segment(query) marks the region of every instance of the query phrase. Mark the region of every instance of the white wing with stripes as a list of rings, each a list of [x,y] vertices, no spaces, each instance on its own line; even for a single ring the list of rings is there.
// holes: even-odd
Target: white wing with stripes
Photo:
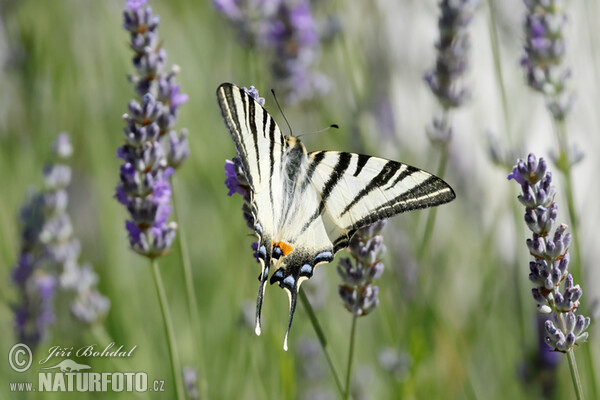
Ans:
[[[270,284],[277,282],[288,294],[290,301],[290,315],[284,345],[287,350],[287,339],[294,313],[298,291],[303,280],[310,278],[317,264],[332,261],[336,252],[344,248],[356,230],[405,211],[434,206],[451,201],[455,196],[453,190],[442,180],[420,169],[401,163],[370,156],[343,152],[323,151],[307,153],[305,146],[296,138],[283,136],[276,123],[263,107],[247,93],[234,85],[225,82],[217,90],[217,97],[224,119],[233,139],[245,175],[250,185],[252,209],[255,221],[255,232],[258,238],[258,255],[262,268],[257,300],[256,331],[260,335],[260,316],[265,286],[270,274]]]

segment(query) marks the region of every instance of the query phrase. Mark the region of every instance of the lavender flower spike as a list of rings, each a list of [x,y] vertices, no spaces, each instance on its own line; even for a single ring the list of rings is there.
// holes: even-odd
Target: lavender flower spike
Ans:
[[[442,0],[439,4],[441,14],[438,21],[440,37],[436,44],[437,56],[435,67],[424,75],[424,79],[443,107],[447,109],[462,106],[470,97],[469,89],[461,85],[459,81],[468,67],[468,54],[470,47],[470,39],[468,31],[468,27],[479,4],[479,0]]]
[[[45,338],[49,324],[54,323],[54,301],[57,296],[66,297],[72,314],[78,321],[88,324],[98,321],[107,313],[110,303],[108,299],[100,294],[96,288],[98,278],[90,264],[83,268],[79,266],[80,243],[74,236],[70,218],[67,213],[68,195],[66,190],[71,181],[71,168],[61,162],[72,155],[73,149],[68,134],[61,133],[51,147],[57,161],[47,164],[44,168],[44,189],[40,191],[32,191],[21,210],[20,218],[22,238],[19,259],[12,273],[12,280],[19,290],[19,302],[13,306],[15,314],[15,327],[18,339],[32,347],[36,346]]]
[[[551,317],[545,321],[546,342],[553,350],[567,352],[575,345],[586,341],[588,337],[586,330],[590,323],[590,317],[575,316],[582,293],[580,286],[574,284],[572,275],[568,273],[569,257],[568,249],[572,239],[571,233],[566,233],[567,225],[562,224],[556,228],[552,235],[552,230],[558,215],[558,206],[554,201],[555,189],[552,185],[552,177],[543,158],[538,159],[532,152],[526,160],[519,160],[507,179],[513,179],[521,185],[522,193],[517,197],[521,204],[525,206],[525,221],[533,236],[527,240],[527,246],[534,259],[530,264],[529,279],[533,285],[532,295],[540,312]]]
[[[174,79],[180,68],[174,65],[169,72],[163,71],[167,56],[158,39],[158,28],[160,21],[145,0],[128,0],[125,7],[123,27],[130,33],[130,45],[134,53],[133,62],[138,74],[128,78],[134,85],[140,99],[130,101],[128,109],[129,113],[123,116],[127,126],[123,130],[125,142],[117,151],[118,157],[123,160],[115,196],[119,202],[127,208],[131,218],[126,223],[131,248],[138,253],[151,258],[158,257],[168,252],[175,238],[176,223],[167,223],[171,210],[170,200],[171,192],[170,178],[176,168],[180,167],[189,155],[188,134],[184,129],[179,135],[172,129],[177,119],[179,107],[187,101],[188,96],[180,92],[180,87]]]
[[[339,287],[339,294],[346,308],[356,316],[366,315],[379,304],[378,293],[378,287],[371,283],[380,277],[383,272],[384,266],[380,259],[385,250],[381,233],[387,222],[385,219],[370,226],[358,230],[351,240],[348,247],[352,258],[342,258],[337,269],[343,283]]]
[[[565,0],[524,0],[527,10],[524,26],[525,37],[524,52],[521,63],[526,72],[526,78],[529,86],[545,95],[547,107],[556,120],[563,120],[571,109],[574,99],[573,93],[567,90],[566,86],[571,74],[571,69],[564,65],[564,61],[567,47],[564,35],[567,17],[564,11]]]
[[[228,19],[236,30],[239,40],[247,47],[255,46],[269,54],[270,58],[270,70],[278,88],[282,90],[285,99],[289,104],[310,99],[327,91],[330,86],[329,79],[315,68],[320,54],[320,41],[325,35],[320,35],[311,8],[312,3],[308,0],[288,1],[257,1],[213,0],[214,7]]]

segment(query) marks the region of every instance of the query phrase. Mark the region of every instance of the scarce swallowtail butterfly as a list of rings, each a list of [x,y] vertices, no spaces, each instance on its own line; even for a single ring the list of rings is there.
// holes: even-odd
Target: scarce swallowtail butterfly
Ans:
[[[250,187],[250,200],[255,223],[254,230],[258,240],[257,256],[262,268],[256,308],[256,334],[260,335],[261,309],[266,282],[277,283],[288,293],[290,306],[289,321],[284,343],[285,351],[301,282],[312,277],[316,265],[333,261],[335,254],[346,246],[356,230],[403,212],[447,203],[455,198],[455,193],[449,185],[439,178],[417,168],[398,162],[366,155],[334,151],[309,152],[297,137],[284,136],[273,119],[263,107],[245,91],[230,83],[224,83],[217,88],[218,102],[242,164],[242,168]]]

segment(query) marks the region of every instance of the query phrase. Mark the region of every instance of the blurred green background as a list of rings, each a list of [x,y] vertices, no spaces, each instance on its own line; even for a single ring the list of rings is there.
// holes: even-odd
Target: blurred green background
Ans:
[[[510,398],[542,398],[539,371],[524,372],[537,350],[535,307],[530,295],[524,224],[514,227],[512,211],[517,185],[505,181],[509,171],[495,167],[489,158],[484,131],[495,131],[505,147],[521,145],[520,158],[532,151],[545,158],[557,144],[542,99],[526,87],[520,66],[523,4],[515,0],[496,4],[496,20],[508,96],[511,138],[507,140],[490,47],[488,2],[482,2],[472,26],[472,64],[466,81],[473,91],[473,100],[454,115],[454,132],[446,178],[457,192],[457,201],[439,208],[433,238],[420,264],[413,259],[423,232],[427,210],[392,218],[385,231],[386,269],[379,284],[381,305],[372,314],[359,319],[355,364],[355,399]],[[82,247],[81,261],[91,261],[100,277],[99,288],[113,303],[103,327],[118,345],[138,346],[132,358],[123,360],[127,371],[146,371],[150,379],[171,379],[164,333],[149,262],[129,250],[125,229],[126,210],[113,199],[120,164],[115,151],[122,143],[123,114],[134,93],[125,76],[133,71],[127,33],[122,28],[122,1],[61,0],[1,0],[0,39],[0,320],[0,398],[131,398],[127,393],[93,393],[17,394],[8,392],[9,382],[37,380],[37,367],[22,375],[11,370],[6,360],[15,340],[11,307],[18,297],[9,277],[19,251],[18,211],[29,185],[42,186],[41,172],[58,131],[70,132],[74,147],[69,212]],[[243,312],[253,313],[259,269],[249,250],[252,240],[241,216],[242,199],[227,196],[223,164],[236,153],[216,103],[215,89],[226,80],[245,86],[255,85],[267,99],[267,108],[287,131],[268,89],[274,86],[265,55],[242,48],[232,28],[208,1],[173,0],[150,2],[161,19],[160,34],[169,62],[182,68],[177,80],[190,100],[181,107],[177,128],[188,127],[191,157],[175,175],[175,191],[181,218],[178,229],[187,236],[197,295],[202,338],[191,334],[179,257],[175,251],[160,259],[183,365],[194,365],[191,343],[196,340],[204,356],[201,369],[210,399],[258,399],[337,398],[333,381],[315,341],[315,335],[305,311],[299,306],[290,338],[290,352],[281,350],[288,316],[288,298],[279,288],[267,286],[262,337],[256,337]],[[312,132],[336,122],[341,129],[302,138],[308,148],[367,152],[436,171],[440,151],[428,142],[424,131],[439,108],[421,76],[434,64],[438,10],[435,0],[346,2],[314,1],[315,18],[334,15],[342,30],[322,48],[319,69],[330,78],[331,90],[312,101],[283,107],[295,134]],[[577,210],[583,215],[580,241],[588,271],[574,280],[583,284],[585,311],[598,301],[600,244],[596,232],[600,137],[598,59],[593,49],[598,40],[598,6],[591,1],[569,2],[568,55],[579,100],[568,122],[571,142],[585,150],[586,158],[575,168]],[[337,295],[336,261],[318,268],[315,277],[305,284],[325,333],[337,372],[344,375],[351,318]],[[40,346],[36,361],[52,346],[105,345],[88,331],[60,332],[56,328]],[[567,363],[562,361],[551,378],[556,380],[555,398],[574,398]],[[555,173],[561,221],[569,222],[561,182]],[[117,371],[109,359],[88,360],[96,371]],[[598,360],[600,343],[593,321],[589,344]],[[586,387],[588,380],[581,349],[575,350]],[[140,395],[144,398],[170,398],[168,393]],[[520,300],[526,313],[521,317],[517,311]],[[393,369],[384,357],[396,360]]]

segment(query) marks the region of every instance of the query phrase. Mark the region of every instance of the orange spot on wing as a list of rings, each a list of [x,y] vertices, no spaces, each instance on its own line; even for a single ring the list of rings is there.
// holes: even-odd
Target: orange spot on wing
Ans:
[[[282,250],[284,256],[287,256],[293,249],[294,248],[290,245],[282,241],[278,242],[273,244],[277,246]]]

